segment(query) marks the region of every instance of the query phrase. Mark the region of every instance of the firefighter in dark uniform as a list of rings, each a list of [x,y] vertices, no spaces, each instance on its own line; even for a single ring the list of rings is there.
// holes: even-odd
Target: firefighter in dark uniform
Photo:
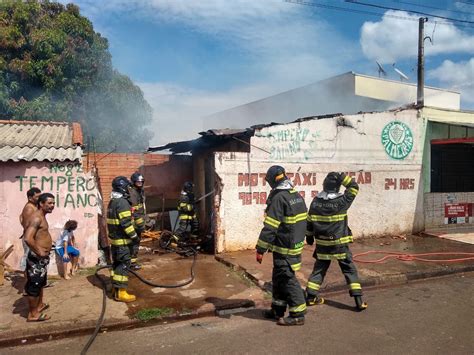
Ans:
[[[107,224],[109,236],[111,244],[112,259],[113,261],[111,274],[114,291],[114,299],[121,302],[132,302],[136,300],[135,296],[127,292],[128,282],[128,268],[130,268],[133,243],[138,237],[132,222],[131,205],[129,198],[129,187],[130,183],[126,177],[118,176],[112,180],[112,192],[110,201],[107,210]]]
[[[137,261],[141,236],[145,229],[145,219],[146,213],[145,204],[144,183],[144,179],[143,175],[138,172],[136,172],[131,175],[131,184],[129,188],[133,224],[138,237],[133,243],[133,247],[131,259],[131,268],[137,270],[141,268]]]
[[[312,245],[316,240],[316,247],[313,256],[316,260],[314,267],[307,284],[306,293],[307,304],[310,306],[324,303],[324,299],[320,297],[319,292],[325,276],[332,260],[337,260],[348,285],[350,296],[354,297],[357,310],[363,310],[367,308],[367,304],[362,301],[362,291],[355,264],[352,260],[352,255],[348,245],[354,240],[348,224],[347,212],[359,191],[359,187],[353,178],[343,173],[332,172],[327,175],[323,183],[323,190],[313,200],[309,208],[306,236],[307,244]],[[343,194],[339,192],[341,184],[346,188]]]
[[[194,186],[192,182],[187,181],[183,185],[177,208],[179,213],[178,220],[179,225],[177,229],[174,234],[180,239],[182,239],[183,235],[186,231],[190,231],[192,235],[197,235],[199,228],[199,224],[196,212],[194,192],[193,193]]]
[[[272,305],[270,310],[264,311],[264,318],[277,319],[278,325],[303,325],[306,308],[306,303],[304,293],[294,273],[301,268],[301,256],[303,249],[305,234],[307,214],[306,204],[301,196],[293,187],[285,172],[283,167],[275,165],[269,168],[266,174],[266,180],[272,188],[267,200],[267,206],[265,212],[264,226],[260,234],[256,247],[256,256],[257,262],[261,263],[265,252],[273,252],[272,296]],[[289,309],[289,317],[283,318],[288,305]]]

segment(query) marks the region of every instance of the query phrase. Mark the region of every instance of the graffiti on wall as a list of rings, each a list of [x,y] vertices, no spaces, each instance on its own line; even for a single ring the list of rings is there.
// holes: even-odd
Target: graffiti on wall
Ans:
[[[49,172],[41,176],[16,176],[19,183],[19,191],[24,192],[33,187],[37,187],[43,192],[49,192],[56,196],[56,206],[59,208],[70,208],[93,207],[97,206],[98,202],[95,178],[84,175],[81,164],[75,163],[54,163],[49,166]]]
[[[287,175],[296,189],[304,199],[308,193],[313,199],[319,192],[314,188],[317,182],[317,174],[314,172],[305,173],[301,172],[293,173],[287,172]],[[253,187],[266,186],[265,173],[238,173],[237,178],[237,185],[240,187]],[[246,192],[238,192],[238,198],[242,201],[242,205],[265,204],[269,193],[265,191],[256,191]],[[346,174],[354,178],[358,184],[372,184],[372,177],[371,172],[363,171],[357,172],[346,172]],[[305,188],[307,190],[301,190],[301,188]],[[310,190],[307,192],[308,186]]]
[[[413,178],[385,178],[385,184],[384,186],[385,190],[397,190],[397,188],[400,190],[414,190],[415,186],[415,179]]]
[[[312,158],[317,146],[316,140],[319,136],[319,132],[312,132],[307,128],[294,127],[296,128],[289,128],[281,130],[269,132],[264,134],[258,134],[258,136],[269,138],[270,144],[270,159],[275,160],[284,160],[299,154],[301,154],[305,160]]]

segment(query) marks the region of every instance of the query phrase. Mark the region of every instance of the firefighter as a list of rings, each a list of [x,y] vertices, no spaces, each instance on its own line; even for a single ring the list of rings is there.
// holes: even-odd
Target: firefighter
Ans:
[[[113,265],[113,269],[111,272],[112,282],[114,289],[114,300],[122,302],[132,302],[136,300],[135,296],[127,292],[128,282],[128,269],[130,268],[133,243],[138,237],[132,222],[131,205],[129,198],[129,189],[130,183],[126,177],[122,176],[118,176],[113,179],[112,184],[112,192],[110,201],[107,210],[107,224],[111,246]]]
[[[362,301],[362,291],[356,267],[353,261],[349,245],[354,240],[349,227],[347,213],[359,190],[359,186],[353,178],[343,173],[332,172],[327,175],[323,183],[323,190],[313,200],[309,208],[306,236],[307,244],[312,245],[316,240],[316,246],[313,256],[316,260],[314,267],[307,284],[306,293],[307,305],[311,306],[324,303],[324,299],[320,297],[320,288],[332,260],[337,260],[348,285],[350,296],[354,297],[357,309],[361,311],[367,308],[367,303]],[[343,194],[339,192],[341,184],[346,188]]]
[[[182,239],[185,232],[187,231],[191,231],[191,235],[197,235],[199,227],[199,223],[197,217],[195,205],[195,199],[193,190],[194,186],[192,182],[186,181],[183,186],[177,208],[179,214],[178,219],[179,223],[178,228],[175,232],[175,235],[180,239]]]
[[[285,173],[284,167],[274,165],[268,169],[265,179],[272,188],[267,200],[267,206],[265,212],[264,226],[260,234],[256,247],[256,261],[261,264],[265,251],[273,252],[272,295],[272,304],[270,310],[265,310],[263,314],[265,318],[276,319],[278,324],[288,326],[304,324],[304,315],[306,311],[306,303],[304,293],[294,273],[301,268],[301,256],[303,249],[305,234],[307,214],[307,209],[304,200],[294,188]],[[289,317],[283,318],[288,305],[289,309]]]
[[[132,207],[131,209],[132,213],[133,224],[138,237],[133,243],[133,248],[131,258],[131,268],[138,271],[141,267],[137,262],[139,247],[141,236],[145,229],[145,217],[146,213],[145,204],[144,183],[144,179],[143,175],[138,172],[136,172],[131,175],[131,184],[129,188],[130,200]]]

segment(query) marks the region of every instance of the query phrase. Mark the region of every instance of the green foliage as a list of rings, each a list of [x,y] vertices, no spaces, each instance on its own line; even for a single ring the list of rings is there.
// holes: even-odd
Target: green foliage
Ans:
[[[173,314],[174,310],[173,308],[169,308],[166,307],[162,308],[147,308],[139,310],[135,315],[135,319],[136,318],[142,321],[150,321],[148,320],[164,317]]]
[[[0,118],[24,120],[79,121],[82,125],[85,136],[93,136],[97,151],[109,151],[115,148],[119,151],[141,151],[147,147],[151,134],[145,127],[151,122],[152,112],[151,108],[144,98],[141,90],[128,78],[113,69],[107,40],[94,30],[91,22],[80,14],[79,8],[72,4],[65,5],[45,0],[0,0]]]

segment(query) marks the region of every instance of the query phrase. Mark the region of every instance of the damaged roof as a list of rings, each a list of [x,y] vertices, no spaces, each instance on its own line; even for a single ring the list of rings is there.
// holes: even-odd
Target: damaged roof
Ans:
[[[228,142],[234,140],[250,145],[249,138],[254,135],[255,131],[267,127],[307,121],[317,119],[331,118],[343,116],[342,112],[333,114],[328,114],[317,116],[303,117],[291,122],[283,123],[272,122],[270,123],[253,125],[249,128],[241,129],[231,129],[227,128],[223,129],[211,129],[199,133],[201,137],[191,140],[169,143],[163,146],[149,147],[147,151],[152,152],[168,150],[174,154],[186,153],[200,149],[204,149],[215,148]]]
[[[11,160],[16,162],[21,161],[72,161],[79,160],[82,155],[82,148],[83,140],[81,127],[79,123],[57,122],[29,121],[0,120],[0,161],[5,162]]]
[[[231,141],[236,140],[248,144],[248,140],[254,133],[254,128],[247,128],[245,129],[212,129],[198,133],[202,136],[192,140],[169,143],[163,146],[151,147],[147,148],[149,152],[168,150],[175,154],[185,153],[201,149],[215,148]]]

